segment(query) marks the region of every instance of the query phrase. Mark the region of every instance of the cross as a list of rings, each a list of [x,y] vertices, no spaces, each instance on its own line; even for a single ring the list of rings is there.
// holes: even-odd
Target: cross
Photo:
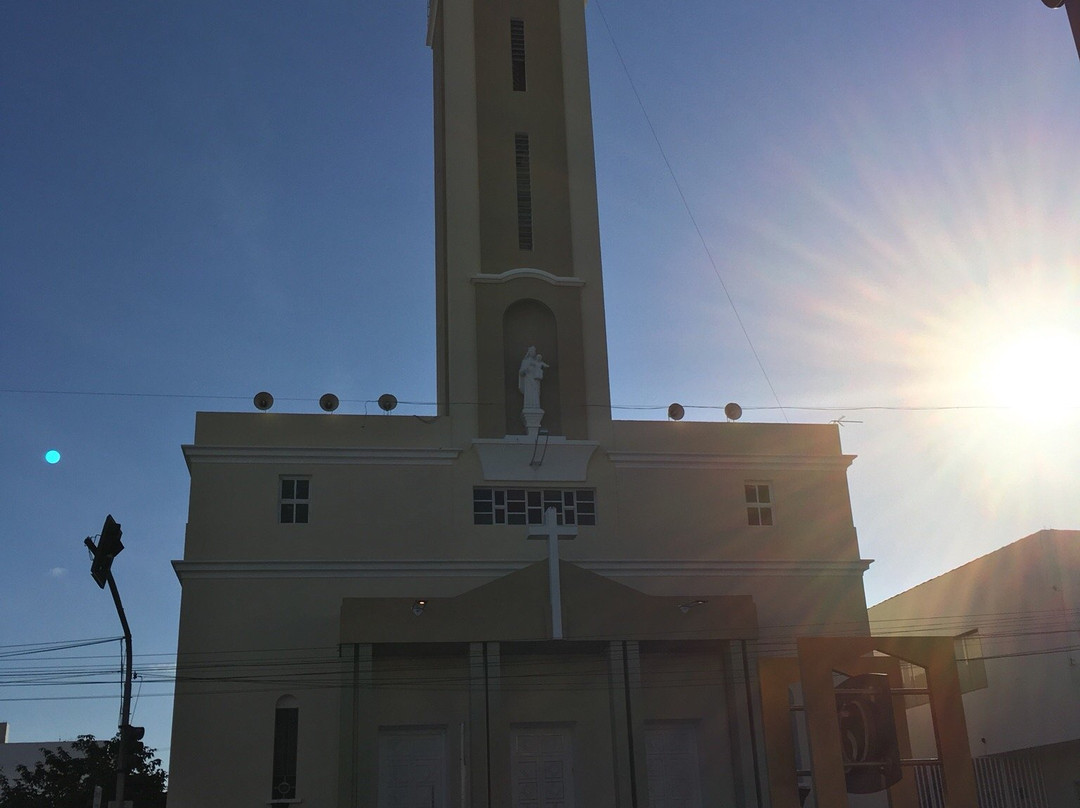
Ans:
[[[544,513],[543,525],[529,526],[528,538],[533,539],[547,538],[548,544],[548,564],[552,627],[553,639],[562,639],[561,585],[560,581],[558,543],[559,538],[575,538],[578,532],[575,525],[559,525],[557,512],[554,506],[548,506]]]

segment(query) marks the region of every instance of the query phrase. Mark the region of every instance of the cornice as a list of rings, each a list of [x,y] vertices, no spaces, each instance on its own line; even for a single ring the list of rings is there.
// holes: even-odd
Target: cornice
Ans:
[[[533,268],[517,268],[498,274],[474,274],[470,279],[472,283],[481,284],[497,284],[506,283],[515,279],[528,278],[540,280],[555,286],[564,286],[579,287],[585,285],[585,281],[579,278],[555,275],[544,270]]]
[[[607,455],[615,467],[637,468],[761,470],[766,469],[823,471],[848,469],[856,455],[811,456],[801,455],[737,455],[692,453],[643,452],[608,450]]]
[[[468,560],[437,560],[395,561],[361,560],[355,561],[301,560],[171,561],[174,570],[181,581],[188,578],[207,579],[264,578],[385,578],[424,577],[451,578],[470,577],[495,578],[520,570],[534,561],[516,560],[476,561]]]
[[[610,577],[710,577],[785,576],[808,577],[861,575],[872,563],[872,559],[859,559],[852,561],[775,560],[757,561],[681,561],[649,560],[582,561],[574,563],[593,572]]]
[[[300,560],[173,561],[172,565],[179,580],[235,579],[330,578],[374,579],[426,577],[441,578],[498,578],[526,567],[536,560],[435,560],[368,560],[346,561]],[[850,561],[694,561],[639,560],[569,560],[573,564],[606,577],[622,578],[693,577],[838,577],[861,576],[873,561],[865,559]]]
[[[462,450],[454,448],[366,447],[232,447],[183,445],[183,452],[189,466],[194,463],[271,463],[284,462],[295,463],[363,465],[451,465],[458,457]]]

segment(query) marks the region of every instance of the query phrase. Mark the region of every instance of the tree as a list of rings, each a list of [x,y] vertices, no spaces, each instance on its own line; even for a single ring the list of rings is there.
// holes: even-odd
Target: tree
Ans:
[[[116,776],[116,757],[119,742],[118,736],[108,741],[98,741],[91,735],[83,735],[71,744],[71,750],[41,748],[43,760],[32,767],[18,765],[13,779],[0,770],[0,808],[88,808],[92,805],[95,785],[103,789],[102,808],[115,798]],[[164,808],[166,801],[166,775],[154,751],[138,741],[127,753],[131,765],[125,784],[125,802],[130,801],[135,808]]]

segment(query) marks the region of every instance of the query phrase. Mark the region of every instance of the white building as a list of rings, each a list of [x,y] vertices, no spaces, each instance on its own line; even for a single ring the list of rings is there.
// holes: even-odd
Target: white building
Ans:
[[[955,636],[970,745],[976,764],[982,808],[1059,808],[1080,804],[1080,531],[1042,530],[913,588],[868,609],[874,635],[913,633]],[[914,738],[926,738],[927,706],[920,705],[908,710]]]

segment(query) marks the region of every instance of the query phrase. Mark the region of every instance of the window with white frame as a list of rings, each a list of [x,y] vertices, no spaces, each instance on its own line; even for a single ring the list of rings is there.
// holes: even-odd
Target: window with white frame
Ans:
[[[310,479],[303,477],[281,477],[280,482],[279,515],[279,523],[286,524],[294,523],[305,524],[309,522],[309,507]]]
[[[744,492],[748,525],[755,526],[773,526],[773,497],[770,483],[764,482],[745,482],[744,487]]]
[[[537,489],[515,488],[474,488],[474,525],[534,525],[543,524],[543,515],[548,507],[555,507],[559,525],[596,525],[596,510],[595,491],[591,489]]]

